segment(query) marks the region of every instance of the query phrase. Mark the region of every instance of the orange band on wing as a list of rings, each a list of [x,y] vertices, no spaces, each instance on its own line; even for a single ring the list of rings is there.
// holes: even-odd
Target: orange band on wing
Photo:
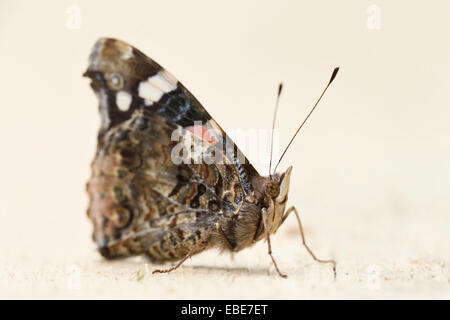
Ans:
[[[192,133],[196,136],[209,143],[210,144],[216,144],[218,141],[215,133],[209,128],[205,125],[197,126],[193,125],[195,126],[191,126],[184,128],[187,130]]]

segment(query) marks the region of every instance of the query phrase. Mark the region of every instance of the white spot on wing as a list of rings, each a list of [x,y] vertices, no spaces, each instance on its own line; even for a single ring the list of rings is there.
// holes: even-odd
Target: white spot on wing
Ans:
[[[131,104],[132,100],[132,96],[128,93],[124,91],[118,91],[116,95],[116,104],[118,108],[122,111],[127,111],[129,108]]]
[[[177,88],[177,80],[172,76],[164,70],[162,70],[155,75],[140,83],[138,90],[139,96],[144,99],[147,105],[150,105],[158,101],[164,94],[172,91]]]

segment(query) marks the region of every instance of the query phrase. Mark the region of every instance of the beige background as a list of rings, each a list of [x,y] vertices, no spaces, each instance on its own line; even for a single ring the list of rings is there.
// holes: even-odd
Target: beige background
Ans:
[[[133,1],[111,3],[107,1],[2,1],[0,5],[1,99],[0,135],[2,150],[0,161],[0,298],[240,298],[450,298],[450,62],[449,29],[450,2],[444,1]],[[338,280],[333,282],[329,267],[314,263],[301,245],[294,218],[286,223],[273,238],[274,251],[281,269],[290,275],[287,281],[276,276],[263,243],[237,254],[234,259],[213,251],[196,256],[174,274],[153,276],[147,273],[154,267],[140,257],[112,263],[100,259],[91,240],[91,226],[86,216],[87,197],[84,190],[95,147],[99,118],[96,99],[86,79],[82,78],[92,44],[101,36],[112,36],[131,43],[167,68],[189,88],[224,128],[268,128],[271,124],[276,87],[279,81],[286,83],[278,117],[281,145],[285,145],[320,93],[334,66],[340,66],[341,70],[335,82],[282,163],[281,169],[294,165],[290,202],[300,208],[309,243],[319,257],[335,257],[338,262]],[[380,10],[380,30],[368,29],[366,9],[374,3]],[[80,8],[80,29],[67,28],[72,13],[67,11],[70,4]],[[260,173],[267,173],[267,166],[257,163]]]

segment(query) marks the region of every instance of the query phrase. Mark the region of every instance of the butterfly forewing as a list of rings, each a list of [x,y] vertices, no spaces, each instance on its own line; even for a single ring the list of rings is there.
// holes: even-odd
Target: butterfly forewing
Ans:
[[[206,230],[215,224],[221,216],[230,216],[237,212],[245,197],[251,193],[250,179],[257,173],[210,115],[184,86],[158,64],[130,45],[116,39],[100,39],[95,45],[89,60],[89,67],[85,75],[92,79],[92,87],[98,96],[102,124],[99,132],[97,152],[92,164],[92,174],[87,187],[90,199],[88,214],[94,225],[94,237],[103,255],[107,257],[115,257],[146,253],[155,261],[176,260],[186,255]],[[198,147],[202,154],[210,155],[209,160],[191,154],[174,161],[174,148],[188,144]]]

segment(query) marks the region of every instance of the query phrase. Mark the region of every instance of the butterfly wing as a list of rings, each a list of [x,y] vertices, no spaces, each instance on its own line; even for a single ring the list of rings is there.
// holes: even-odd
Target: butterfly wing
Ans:
[[[89,201],[88,215],[94,225],[94,238],[104,256],[115,257],[146,253],[155,261],[180,259],[192,248],[206,230],[216,223],[220,216],[230,216],[238,211],[245,197],[252,193],[250,179],[257,175],[256,171],[220,127],[189,91],[166,70],[138,50],[121,41],[113,39],[100,39],[95,45],[89,60],[89,67],[85,74],[92,79],[91,85],[98,97],[101,120],[97,151],[91,166],[92,174],[87,186]],[[189,152],[192,146],[196,147],[202,156],[198,158],[198,152]]]

